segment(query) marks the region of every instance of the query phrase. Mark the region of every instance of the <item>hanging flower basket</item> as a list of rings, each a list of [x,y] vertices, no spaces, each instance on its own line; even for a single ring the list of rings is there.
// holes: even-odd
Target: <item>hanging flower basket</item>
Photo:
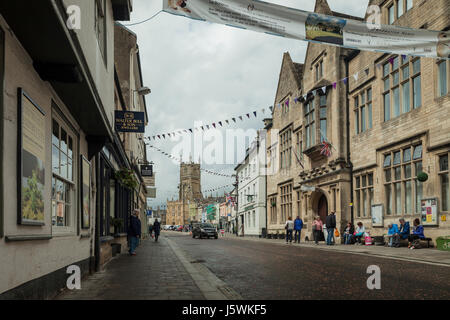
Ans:
[[[427,181],[428,179],[428,174],[424,172],[419,172],[417,176],[418,181],[423,182]]]
[[[114,174],[116,178],[121,184],[130,189],[134,189],[138,186],[138,182],[135,177],[133,170],[125,168],[122,168]]]

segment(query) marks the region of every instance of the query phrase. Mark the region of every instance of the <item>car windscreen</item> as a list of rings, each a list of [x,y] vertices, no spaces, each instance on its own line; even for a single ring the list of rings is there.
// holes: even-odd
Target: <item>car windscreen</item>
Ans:
[[[202,224],[201,227],[204,228],[216,228],[211,224],[205,223],[207,224]]]

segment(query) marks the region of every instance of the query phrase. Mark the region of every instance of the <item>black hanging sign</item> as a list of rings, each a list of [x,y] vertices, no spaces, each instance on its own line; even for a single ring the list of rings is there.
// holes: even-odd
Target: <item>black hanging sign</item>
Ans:
[[[153,175],[153,165],[141,165],[141,176],[144,177],[152,177]]]
[[[117,132],[145,133],[145,113],[143,112],[119,111],[115,111],[115,127]]]

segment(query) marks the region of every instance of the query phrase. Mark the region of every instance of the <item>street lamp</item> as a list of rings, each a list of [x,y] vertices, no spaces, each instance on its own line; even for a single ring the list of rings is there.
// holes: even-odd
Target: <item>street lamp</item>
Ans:
[[[136,90],[133,91],[135,92],[139,92],[137,93],[141,96],[144,96],[149,94],[151,93],[151,89],[147,87],[142,87]]]

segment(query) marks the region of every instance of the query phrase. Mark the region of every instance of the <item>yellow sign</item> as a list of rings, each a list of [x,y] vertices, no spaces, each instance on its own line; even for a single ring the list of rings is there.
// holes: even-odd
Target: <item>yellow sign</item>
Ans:
[[[441,221],[446,221],[446,215],[442,215],[441,217]]]

